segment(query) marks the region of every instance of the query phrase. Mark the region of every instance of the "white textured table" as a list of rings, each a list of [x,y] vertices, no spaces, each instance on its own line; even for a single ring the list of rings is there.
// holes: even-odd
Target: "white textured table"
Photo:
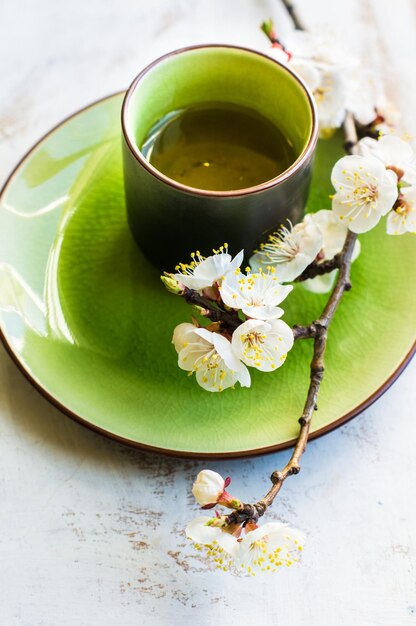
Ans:
[[[212,571],[191,550],[183,536],[184,525],[197,510],[190,496],[191,481],[203,463],[170,459],[133,452],[92,433],[64,417],[33,390],[1,348],[0,361],[0,624],[32,626],[194,625],[252,623],[291,626],[405,626],[416,623],[415,542],[416,517],[415,496],[416,461],[415,364],[411,364],[394,386],[366,412],[335,432],[309,444],[300,475],[287,481],[268,519],[281,519],[306,530],[308,537],[303,566],[261,580],[241,578]],[[3,0],[0,9],[0,85],[0,177],[2,181],[24,152],[55,123],[91,101],[125,87],[144,64],[169,49],[196,42],[223,41],[261,47],[266,44],[256,25],[272,14],[283,29],[288,23],[276,0],[123,0],[73,0],[69,2]],[[383,68],[389,92],[404,110],[403,128],[416,133],[414,68],[416,59],[416,13],[414,0],[377,0],[315,1],[299,0],[300,9],[309,25],[327,23],[363,51],[363,58]],[[271,471],[285,462],[288,452],[251,460],[210,463],[210,467],[233,477],[237,492],[250,501],[264,492]]]

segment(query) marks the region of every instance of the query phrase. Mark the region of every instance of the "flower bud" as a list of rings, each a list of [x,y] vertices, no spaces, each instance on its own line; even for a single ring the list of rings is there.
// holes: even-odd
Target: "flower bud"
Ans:
[[[240,500],[232,496],[225,490],[231,481],[229,477],[224,480],[221,475],[214,471],[206,469],[199,472],[196,480],[193,485],[192,492],[195,498],[202,508],[206,509],[211,508],[218,504],[229,508],[236,509],[240,508],[241,504]]]
[[[210,311],[207,309],[198,305],[192,305],[191,308],[193,312],[204,317],[206,317],[209,315]]]
[[[195,498],[200,505],[203,506],[209,505],[217,502],[224,490],[225,486],[225,482],[221,475],[214,471],[206,469],[199,472],[196,480],[193,485],[192,492]]]
[[[178,295],[182,295],[184,291],[184,286],[178,281],[170,274],[167,274],[160,277],[166,289],[171,293]]]

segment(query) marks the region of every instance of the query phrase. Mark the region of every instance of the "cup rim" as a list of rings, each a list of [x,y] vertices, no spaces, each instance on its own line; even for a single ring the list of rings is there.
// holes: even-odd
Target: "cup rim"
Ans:
[[[121,113],[121,121],[123,136],[131,153],[139,163],[153,176],[175,189],[193,195],[211,197],[235,197],[251,195],[280,185],[298,171],[311,155],[316,145],[318,137],[318,116],[316,103],[311,92],[305,82],[292,70],[286,65],[268,55],[248,47],[229,44],[199,44],[179,48],[160,56],[145,67],[133,80],[124,96]],[[283,172],[275,177],[255,186],[234,190],[208,190],[192,187],[179,182],[165,175],[152,165],[141,153],[128,126],[127,119],[127,113],[131,99],[138,85],[144,76],[160,63],[168,58],[194,50],[211,49],[215,48],[232,49],[250,53],[261,57],[277,65],[292,76],[299,84],[306,94],[312,114],[312,128],[307,144],[296,160]]]

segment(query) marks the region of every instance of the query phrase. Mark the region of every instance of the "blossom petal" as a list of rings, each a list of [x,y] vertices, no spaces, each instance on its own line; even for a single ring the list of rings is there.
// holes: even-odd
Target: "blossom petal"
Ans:
[[[321,275],[317,276],[311,279],[306,280],[301,283],[304,288],[308,291],[312,293],[321,294],[328,293],[332,288],[335,282],[337,274],[337,270],[332,270],[334,271]]]
[[[392,210],[387,217],[386,230],[387,234],[392,235],[401,235],[407,232],[407,227],[406,220],[404,216],[398,214],[396,211]]]
[[[236,555],[239,549],[239,543],[236,537],[217,526],[210,525],[209,522],[216,521],[215,519],[204,516],[200,516],[192,520],[186,527],[186,536],[195,542],[206,545],[211,545],[215,542],[225,551],[232,556]]]
[[[232,343],[233,349],[238,358],[248,365],[256,368],[262,371],[273,371],[282,365],[286,358],[287,353],[293,345],[294,341],[292,329],[282,320],[273,320],[265,321],[253,319],[249,319],[237,328],[234,332],[232,338]]]
[[[213,349],[211,343],[199,335],[196,331],[199,330],[192,324],[188,323],[184,323],[179,325],[175,328],[172,341],[178,354],[178,364],[180,368],[189,371],[193,371],[196,363],[199,359],[203,357]]]
[[[232,347],[231,343],[228,339],[221,335],[217,333],[213,333],[213,340],[214,346],[217,352],[221,357],[224,361],[228,368],[237,372],[243,364],[239,361],[232,351]]]
[[[376,226],[382,217],[381,213],[374,211],[361,211],[353,220],[352,218],[346,219],[345,216],[346,211],[345,209],[345,205],[342,200],[338,195],[334,195],[332,202],[332,208],[335,214],[342,221],[346,220],[349,229],[353,232],[358,234],[366,232]]]
[[[262,306],[244,306],[242,309],[243,312],[247,317],[255,319],[264,320],[276,319],[280,317],[284,314],[284,310],[280,307]]]
[[[245,275],[240,273],[237,275],[233,272],[226,276],[220,287],[221,298],[226,305],[236,310],[241,309],[246,305],[246,298],[241,288],[240,280],[244,280]]]
[[[357,239],[357,240],[354,247],[351,259],[352,263],[353,262],[357,259],[360,254],[361,250],[361,243],[359,239]]]
[[[215,526],[208,525],[207,522],[209,522],[213,519],[206,516],[200,516],[190,521],[187,526],[185,532],[187,537],[198,543],[208,544],[212,542],[215,538],[221,531],[219,527]]]
[[[175,273],[173,276],[176,280],[184,285],[184,286],[194,290],[199,291],[211,285],[211,282],[207,282],[207,279],[203,277],[202,278],[196,277],[192,274]]]
[[[416,184],[416,156],[409,143],[394,135],[384,135],[377,140],[370,138],[363,138],[358,144],[359,153],[366,156],[369,155],[380,160],[386,167],[393,167],[403,173],[402,176],[403,180],[409,184]]]
[[[236,374],[237,379],[241,386],[242,387],[250,387],[251,385],[251,377],[249,371],[246,366],[242,363],[242,366]]]
[[[239,267],[243,260],[244,252],[242,249],[234,259],[232,259],[231,255],[227,253],[221,253],[210,256],[197,266],[193,274],[200,279],[204,279],[208,284],[205,286],[209,286],[223,277],[223,276]]]
[[[181,351],[179,359],[179,364],[182,369],[187,369],[190,371],[195,371],[198,384],[206,390],[212,392],[220,392],[230,387],[233,387],[240,377],[238,372],[242,371],[244,366],[235,356],[232,351],[230,341],[217,333],[213,333],[204,328],[198,328],[194,331],[196,336],[200,338],[201,344],[196,343],[191,343]],[[242,372],[242,380],[245,381],[244,372]],[[223,357],[224,355],[227,359],[227,363]],[[192,362],[192,368],[188,367]],[[228,362],[232,367],[227,366]]]
[[[226,552],[233,557],[234,557],[238,554],[240,547],[239,543],[236,538],[236,537],[229,533],[223,530],[221,530],[219,535],[217,535],[216,540],[219,546]]]
[[[410,161],[414,156],[413,151],[409,143],[404,141],[397,136],[387,135],[377,140],[372,138],[366,137],[362,139],[358,142],[358,152],[364,156],[370,156],[380,159],[385,166],[394,166],[404,162]]]
[[[365,125],[369,124],[374,121],[377,115],[375,106],[379,98],[379,81],[374,80],[374,68],[362,64],[355,61],[350,67],[345,75],[345,79],[348,86],[346,97],[346,108],[360,124]]]
[[[384,216],[390,211],[396,200],[398,195],[397,184],[397,176],[392,170],[387,170],[385,173],[384,178],[380,181],[379,190],[378,211]]]
[[[299,529],[291,528],[287,524],[270,522],[265,524],[261,527],[264,534],[268,536],[268,546],[273,550],[286,541],[302,543],[305,541],[305,535]]]
[[[311,220],[318,226],[321,231],[323,240],[322,249],[319,255],[319,259],[318,263],[324,261],[331,259],[342,250],[348,232],[348,228],[345,222],[339,220],[334,211],[328,210],[322,210],[315,213],[306,215],[305,218]],[[302,286],[308,291],[315,293],[327,293],[332,289],[337,275],[337,270],[302,281]],[[358,257],[361,246],[359,240],[357,240],[353,250],[352,262]]]
[[[233,260],[231,256],[228,252],[216,252],[212,255],[206,258],[201,257],[199,252],[191,255],[192,261],[189,265],[181,264],[176,268],[182,270],[172,275],[175,279],[190,289],[200,291],[211,286],[218,281],[229,272],[232,271],[242,263],[244,252],[242,249]],[[227,243],[224,250],[228,250]]]
[[[244,255],[244,250],[241,250],[234,258],[230,264],[227,270],[227,273],[235,271],[236,269],[240,267],[243,261]]]
[[[346,225],[339,221],[331,210],[321,210],[315,213],[306,215],[304,219],[310,219],[318,226],[322,234],[322,244],[323,258],[326,260],[331,259],[342,250],[347,235],[348,229]]]
[[[320,245],[319,248],[314,256],[308,255],[300,252],[291,260],[286,263],[279,264],[276,270],[279,281],[284,282],[290,282],[294,280],[303,273],[303,272],[313,261],[320,248]]]
[[[314,94],[318,105],[319,121],[321,129],[330,129],[339,128],[345,119],[346,111],[346,100],[348,92],[348,86],[344,78],[344,69],[327,67],[326,69],[322,68],[321,73],[321,84],[318,94]]]
[[[299,531],[279,522],[271,522],[265,524],[246,534],[240,543],[240,547],[236,557],[236,565],[247,568],[249,572],[256,573],[259,571],[275,571],[278,566],[285,565],[289,566],[294,562],[298,561],[304,539],[304,535]]]
[[[230,254],[226,253],[220,253],[208,257],[195,268],[194,275],[199,278],[206,280],[207,284],[206,286],[210,285],[222,275],[231,263],[232,258]]]
[[[231,371],[235,380],[239,382],[242,387],[251,387],[251,378],[248,370],[244,363],[243,363],[237,358],[232,349],[232,345],[230,341],[217,333],[214,333],[214,345],[218,353],[223,359],[225,364]]]
[[[354,172],[367,171],[379,178],[383,175],[385,169],[381,163],[373,157],[363,157],[359,155],[347,155],[340,158],[335,164],[331,173],[331,183],[337,191],[344,191],[345,188],[353,188],[354,184],[352,175]]]
[[[186,346],[190,335],[192,335],[196,329],[194,325],[190,323],[182,323],[177,326],[174,330],[172,341],[174,345],[177,352],[179,352],[182,348]]]
[[[416,233],[416,187],[412,186],[403,189],[400,197],[399,206],[397,209],[389,213],[387,220],[387,234],[396,235],[404,234],[405,232]]]
[[[313,62],[295,57],[292,57],[289,63],[289,67],[297,73],[305,82],[311,91],[313,92],[319,88],[321,84],[321,76],[319,70]]]
[[[194,372],[196,364],[199,360],[205,358],[207,354],[212,351],[212,346],[207,346],[204,342],[191,342],[184,348],[179,352],[178,357],[178,364],[181,369],[187,372]]]
[[[191,372],[195,372],[198,384],[205,389],[212,392],[218,392],[234,386],[236,382],[240,382],[241,386],[250,386],[250,376],[245,365],[232,352],[231,342],[220,334],[209,331],[205,328],[197,328],[192,324],[185,323],[178,326],[174,331],[173,342],[178,353],[178,364],[181,369]]]

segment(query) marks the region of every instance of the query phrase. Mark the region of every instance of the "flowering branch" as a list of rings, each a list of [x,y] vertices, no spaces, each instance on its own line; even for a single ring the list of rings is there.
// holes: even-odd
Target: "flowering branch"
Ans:
[[[310,371],[310,383],[307,396],[302,415],[299,419],[300,431],[292,456],[286,466],[281,470],[277,470],[272,473],[271,478],[273,485],[267,494],[261,500],[254,504],[242,504],[241,508],[230,514],[227,519],[228,523],[256,522],[273,502],[284,482],[290,476],[300,472],[300,459],[306,447],[313,413],[317,406],[317,398],[324,372],[324,357],[327,341],[327,335],[330,324],[345,291],[351,290],[350,275],[351,259],[357,235],[350,231],[347,236],[345,244],[341,254],[340,270],[336,285],[320,318],[306,328],[311,331],[310,337],[314,336],[314,348]]]
[[[175,328],[172,341],[177,352],[179,368],[195,375],[198,384],[209,392],[219,392],[236,386],[251,387],[250,367],[269,373],[282,366],[296,339],[313,339],[313,348],[308,391],[299,423],[299,432],[291,457],[285,466],[271,474],[272,486],[262,499],[254,503],[245,503],[226,491],[231,481],[210,470],[200,471],[192,492],[204,510],[219,505],[233,510],[227,515],[196,518],[187,525],[186,533],[198,550],[206,549],[219,568],[227,569],[233,565],[245,568],[248,574],[255,575],[255,569],[276,571],[277,567],[298,561],[302,538],[301,533],[279,522],[267,523],[257,527],[257,521],[273,503],[286,479],[300,472],[300,461],[307,444],[311,423],[324,373],[324,362],[329,328],[344,294],[351,289],[350,272],[352,263],[360,252],[359,234],[370,230],[377,225],[383,216],[387,216],[387,233],[393,236],[416,231],[416,157],[408,144],[395,136],[372,138],[376,109],[370,106],[371,124],[366,126],[369,136],[358,139],[358,112],[344,102],[326,118],[327,130],[343,126],[347,154],[334,164],[330,178],[335,191],[332,197],[332,209],[308,213],[298,224],[281,225],[253,254],[245,271],[241,267],[244,250],[232,258],[226,243],[207,258],[198,252],[192,253],[190,263],[179,263],[174,274],[166,274],[161,278],[169,291],[184,298],[200,316],[207,318],[211,323],[203,328],[194,317],[192,323],[182,323]],[[279,306],[299,281],[308,290],[317,293],[332,292],[319,318],[306,325],[289,326],[281,318],[284,312]],[[333,62],[323,61],[319,48],[310,56],[309,78],[315,86],[312,90],[325,115],[324,94],[337,82]],[[286,53],[287,63],[299,71],[302,67],[278,39],[271,20],[261,26],[278,54]],[[282,0],[298,31],[304,28],[290,1]]]
[[[290,460],[282,470],[276,470],[271,474],[272,487],[264,497],[254,504],[243,503],[240,508],[236,510],[227,517],[227,524],[256,522],[273,502],[284,482],[290,476],[300,472],[300,459],[306,448],[313,413],[317,408],[317,398],[324,373],[324,358],[327,341],[328,329],[344,293],[351,289],[350,274],[352,257],[357,238],[356,234],[349,230],[342,250],[338,255],[337,265],[339,272],[335,287],[319,319],[307,326],[295,326],[293,330],[296,339],[313,338],[314,342],[313,356],[310,368],[310,383],[303,412],[299,419],[300,429],[297,441]],[[344,130],[346,143],[351,153],[357,141],[355,127],[350,124],[344,124]]]

